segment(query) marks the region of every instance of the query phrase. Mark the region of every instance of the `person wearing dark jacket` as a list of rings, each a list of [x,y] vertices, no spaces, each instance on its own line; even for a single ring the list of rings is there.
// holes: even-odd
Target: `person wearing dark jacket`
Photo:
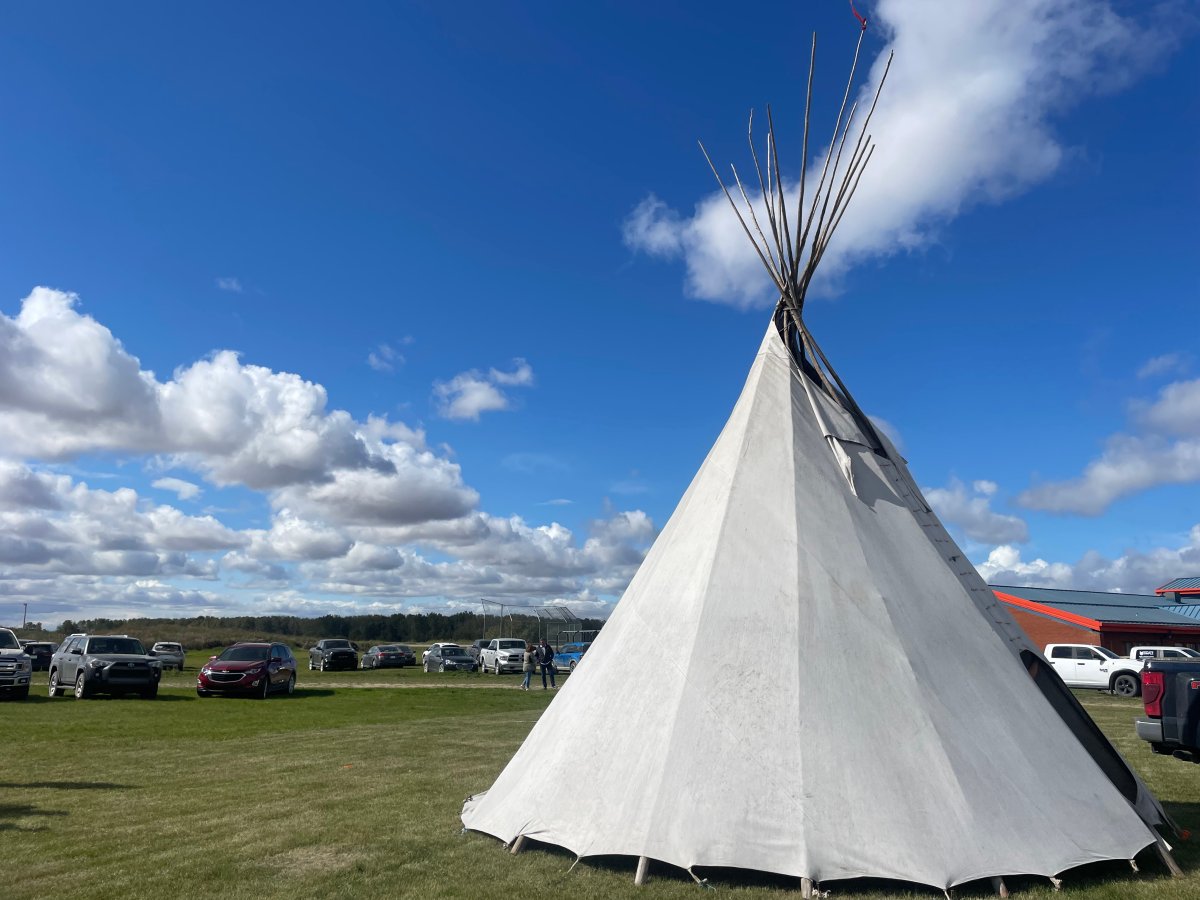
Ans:
[[[556,670],[553,663],[554,651],[543,638],[535,651],[535,657],[540,669],[543,685],[543,689],[547,689],[547,674],[549,677],[549,688],[556,689],[555,678]]]

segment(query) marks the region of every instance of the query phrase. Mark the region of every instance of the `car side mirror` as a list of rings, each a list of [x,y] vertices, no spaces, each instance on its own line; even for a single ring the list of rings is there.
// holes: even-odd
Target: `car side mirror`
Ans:
[[[282,662],[282,657],[277,655],[273,655],[270,659],[271,662]]]
[[[151,650],[146,652],[148,653],[145,655],[152,656],[152,657],[157,655],[157,651]]]
[[[210,662],[216,660],[218,657],[215,655],[211,656],[210,655],[209,660]]]

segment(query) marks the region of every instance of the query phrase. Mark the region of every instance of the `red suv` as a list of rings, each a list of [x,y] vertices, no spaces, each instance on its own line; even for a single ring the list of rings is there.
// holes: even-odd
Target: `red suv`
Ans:
[[[203,698],[215,693],[237,693],[248,694],[264,699],[274,692],[294,693],[297,665],[292,653],[284,644],[272,643],[242,642],[231,646],[202,666],[197,677],[196,693]]]

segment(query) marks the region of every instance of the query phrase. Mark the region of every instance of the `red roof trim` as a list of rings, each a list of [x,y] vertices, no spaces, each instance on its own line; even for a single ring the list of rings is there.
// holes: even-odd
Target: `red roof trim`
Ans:
[[[1155,590],[1155,594],[1161,596],[1168,594],[1191,595],[1196,595],[1200,594],[1200,587],[1196,587],[1194,588],[1190,588],[1166,590],[1163,588],[1159,588]]]
[[[1104,627],[1102,622],[1064,611],[1048,605],[1038,603],[996,590],[993,592],[999,600],[1005,603],[1042,614],[1075,625],[1099,631]]]

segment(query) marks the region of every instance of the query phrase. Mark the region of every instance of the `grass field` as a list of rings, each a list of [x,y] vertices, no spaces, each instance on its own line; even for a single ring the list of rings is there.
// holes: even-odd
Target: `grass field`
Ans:
[[[518,676],[427,675],[415,669],[333,673],[301,672],[297,694],[263,701],[229,698],[197,699],[193,691],[195,659],[189,672],[167,674],[159,699],[47,699],[43,690],[25,702],[0,704],[7,753],[0,774],[0,897],[136,898],[141,897],[423,897],[518,898],[696,897],[699,889],[680,871],[653,869],[649,885],[633,887],[633,860],[599,860],[582,864],[568,874],[569,854],[538,848],[512,857],[491,837],[461,833],[459,809],[465,796],[489,786],[554,694],[516,691]],[[1090,693],[1081,698],[1185,829],[1200,829],[1200,767],[1151,754],[1131,732],[1138,703]],[[1121,863],[1068,873],[1062,894],[1080,898],[1200,898],[1200,851],[1185,841],[1175,848],[1186,878],[1170,879],[1152,853],[1142,853],[1140,875]],[[710,878],[722,893],[741,898],[796,892],[797,881],[715,871]],[[835,897],[940,896],[937,892],[897,884],[826,883]],[[1028,898],[1052,895],[1043,879],[1011,879],[1010,888]],[[960,896],[989,896],[986,883],[960,890]]]

